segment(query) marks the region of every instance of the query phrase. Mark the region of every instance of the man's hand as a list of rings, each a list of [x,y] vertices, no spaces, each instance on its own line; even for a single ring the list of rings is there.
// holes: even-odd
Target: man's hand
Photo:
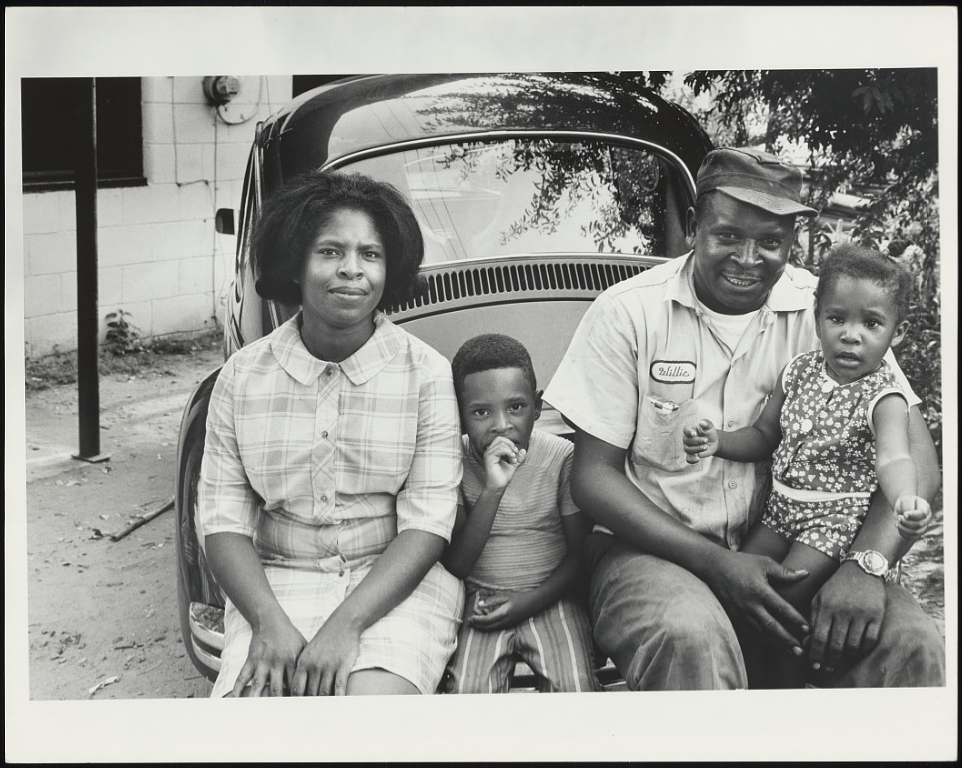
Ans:
[[[718,446],[718,433],[712,422],[707,419],[702,419],[697,425],[683,428],[683,447],[687,455],[686,459],[689,464],[698,463],[701,457],[709,457],[716,453]]]
[[[510,628],[529,618],[531,614],[526,605],[522,595],[515,593],[497,593],[481,591],[478,595],[474,613],[468,618],[471,625],[480,630],[485,631]]]
[[[809,658],[813,668],[830,672],[836,669],[844,656],[858,658],[870,652],[877,644],[885,612],[885,590],[882,578],[867,574],[854,563],[844,563],[817,594],[812,603],[812,631]]]
[[[526,450],[518,448],[512,441],[505,437],[499,436],[493,440],[484,453],[485,481],[485,487],[490,490],[499,491],[507,487],[513,477],[516,470],[524,461],[526,456]]]
[[[896,516],[896,523],[899,534],[905,539],[916,540],[924,535],[928,529],[932,519],[931,507],[925,499],[918,496],[904,495],[897,499],[894,509]]]
[[[808,576],[808,571],[789,569],[766,556],[721,550],[720,566],[715,572],[709,583],[716,595],[733,618],[767,636],[796,655],[803,654],[801,638],[809,632],[808,622],[795,608],[774,589],[773,582],[795,583]]]
[[[244,695],[252,697],[270,696],[279,697],[284,695],[293,680],[296,662],[306,643],[305,638],[284,615],[282,620],[253,633],[247,659],[238,676],[230,696],[235,697]]]

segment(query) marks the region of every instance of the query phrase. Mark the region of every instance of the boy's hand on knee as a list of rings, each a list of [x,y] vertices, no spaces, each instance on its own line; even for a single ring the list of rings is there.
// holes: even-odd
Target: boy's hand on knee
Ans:
[[[695,426],[688,426],[683,429],[683,446],[687,455],[686,459],[689,464],[699,463],[701,457],[708,457],[716,453],[718,445],[718,432],[710,420],[704,418]]]
[[[932,518],[931,507],[925,499],[917,496],[909,495],[903,495],[897,499],[894,510],[896,515],[896,525],[899,533],[903,538],[914,540],[923,536],[929,528]]]

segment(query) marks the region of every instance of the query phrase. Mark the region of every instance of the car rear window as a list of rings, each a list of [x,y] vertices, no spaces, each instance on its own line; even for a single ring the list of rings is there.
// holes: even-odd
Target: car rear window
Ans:
[[[525,137],[489,142],[466,142],[414,148],[353,162],[341,170],[360,172],[394,184],[412,202],[425,239],[425,264],[502,257],[517,254],[560,253],[606,253],[674,256],[684,252],[684,216],[691,199],[681,173],[671,163],[644,147],[628,147],[596,140],[570,141]]]

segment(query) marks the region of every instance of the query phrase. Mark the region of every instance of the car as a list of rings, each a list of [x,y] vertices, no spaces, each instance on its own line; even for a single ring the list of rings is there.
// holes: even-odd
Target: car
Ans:
[[[480,332],[501,332],[519,339],[531,352],[540,387],[548,384],[588,304],[606,288],[688,250],[685,239],[686,210],[693,204],[696,171],[712,143],[690,113],[626,79],[605,73],[505,73],[491,74],[374,75],[347,78],[307,91],[257,127],[247,166],[239,209],[217,211],[217,231],[237,234],[235,273],[225,312],[225,357],[276,328],[296,313],[299,307],[262,299],[254,290],[255,277],[249,254],[250,235],[261,205],[289,178],[311,169],[354,170],[393,184],[410,200],[420,224],[425,244],[419,296],[387,310],[389,318],[451,359],[462,342]],[[214,371],[194,390],[184,410],[178,444],[176,503],[177,594],[183,640],[192,663],[211,681],[216,678],[223,644],[223,596],[209,570],[196,534],[197,497],[209,396],[218,372]],[[538,426],[560,435],[569,432],[559,413],[546,407]]]

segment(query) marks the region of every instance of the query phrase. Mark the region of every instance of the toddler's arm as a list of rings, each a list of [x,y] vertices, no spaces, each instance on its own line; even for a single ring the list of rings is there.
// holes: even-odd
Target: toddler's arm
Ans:
[[[908,424],[908,414],[905,401],[901,396],[893,393],[882,397],[875,406],[872,415],[876,436],[876,472],[880,486],[889,504],[895,510],[897,530],[904,538],[913,539],[921,537],[930,525],[932,515],[930,506],[925,499],[917,495],[917,469],[909,451]]]
[[[515,446],[513,442],[504,437],[498,437],[487,448],[484,456],[485,484],[479,497],[468,515],[459,510],[451,542],[442,558],[443,565],[456,577],[463,579],[470,573],[486,545],[501,499],[517,468],[525,459],[526,451]]]
[[[709,419],[703,419],[695,426],[685,427],[683,431],[683,443],[688,463],[693,464],[698,462],[700,458],[715,455],[725,459],[743,462],[761,461],[769,458],[777,447],[781,439],[779,420],[785,395],[780,379],[772,396],[753,425],[732,431],[717,430]]]

